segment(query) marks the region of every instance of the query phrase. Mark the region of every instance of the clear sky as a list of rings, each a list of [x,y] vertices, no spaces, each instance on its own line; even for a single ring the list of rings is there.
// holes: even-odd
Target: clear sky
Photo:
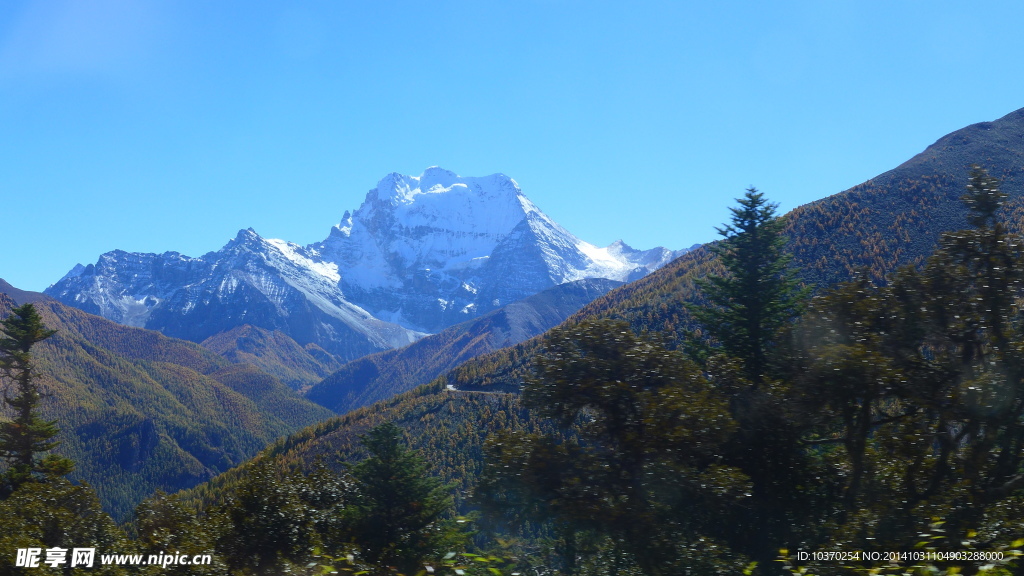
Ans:
[[[1024,17],[1022,3],[910,1],[702,2],[475,0],[461,2],[291,1],[5,0],[0,8],[0,277],[23,289],[42,290],[79,262],[88,264],[109,249],[198,255],[219,248],[241,228],[303,244],[319,241],[389,171],[416,175],[435,164],[469,177],[504,172],[546,213],[585,241],[605,245],[619,238],[636,247],[685,247],[712,239],[734,199],[754,184],[785,210],[854,186],[905,161],[948,132],[1024,108],[1024,36],[1017,30]]]

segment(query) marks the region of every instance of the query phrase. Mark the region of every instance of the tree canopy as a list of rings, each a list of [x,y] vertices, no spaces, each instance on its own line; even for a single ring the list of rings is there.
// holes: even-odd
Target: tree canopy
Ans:
[[[920,267],[907,267],[877,283],[868,272],[807,302],[788,268],[774,207],[752,188],[741,201],[717,251],[728,273],[706,280],[704,307],[690,307],[712,339],[712,346],[685,358],[615,321],[588,321],[551,332],[523,400],[535,415],[548,418],[559,430],[548,434],[505,433],[492,438],[478,494],[486,510],[511,522],[545,523],[563,534],[596,534],[612,558],[627,557],[626,569],[612,561],[593,572],[627,569],[650,575],[728,572],[785,573],[787,565],[776,562],[781,550],[914,550],[924,540],[935,550],[1008,551],[1024,531],[1018,512],[1024,501],[1024,334],[1021,317],[1024,246],[998,218],[1003,196],[997,180],[975,167],[964,199],[973,228],[942,235],[937,251]],[[810,567],[834,574],[879,569],[868,562],[843,565],[832,562]],[[980,563],[943,560],[930,566],[977,574]],[[585,572],[578,562],[567,562],[567,571]]]

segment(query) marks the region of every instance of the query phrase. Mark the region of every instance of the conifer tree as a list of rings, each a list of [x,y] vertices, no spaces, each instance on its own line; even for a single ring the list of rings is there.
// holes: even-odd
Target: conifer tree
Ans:
[[[389,422],[379,425],[360,438],[371,456],[350,469],[357,488],[352,504],[346,505],[344,522],[351,541],[358,545],[365,559],[383,568],[394,567],[402,574],[414,574],[423,570],[423,560],[443,554],[445,542],[457,537],[453,531],[442,526],[442,515],[452,509],[453,502],[445,486],[427,472],[427,464],[417,453],[404,447],[401,428]]]
[[[785,238],[781,235],[783,223],[775,214],[777,205],[767,201],[753,186],[738,200],[739,206],[731,208],[731,223],[716,229],[725,240],[714,248],[727,272],[721,276],[711,276],[700,284],[710,307],[690,306],[691,313],[720,344],[727,354],[743,362],[745,376],[756,387],[763,383],[769,364],[769,352],[777,332],[797,315],[806,292],[800,289],[794,272],[789,265],[792,258],[784,252]]]
[[[806,498],[794,488],[804,483],[809,472],[799,443],[800,417],[793,418],[785,393],[788,360],[785,356],[783,329],[792,325],[799,315],[809,290],[801,289],[785,249],[782,220],[775,215],[776,206],[751,187],[731,210],[731,222],[716,230],[725,239],[713,248],[726,272],[697,283],[703,290],[704,303],[688,305],[689,311],[719,347],[711,350],[703,365],[718,389],[729,396],[730,414],[738,424],[737,432],[723,452],[725,459],[745,473],[753,483],[749,514],[736,526],[745,551],[762,564],[770,562],[808,508]]]
[[[12,309],[11,314],[0,323],[0,373],[15,392],[12,397],[10,387],[3,392],[3,402],[14,410],[15,415],[12,421],[0,423],[0,455],[8,460],[10,465],[4,479],[3,493],[8,494],[14,489],[33,478],[33,473],[43,473],[53,476],[61,476],[70,472],[74,465],[68,459],[54,455],[39,457],[41,453],[51,450],[60,443],[53,438],[59,433],[55,422],[43,420],[38,413],[38,404],[42,397],[37,385],[31,354],[32,347],[37,343],[53,335],[55,331],[46,328],[32,303]]]

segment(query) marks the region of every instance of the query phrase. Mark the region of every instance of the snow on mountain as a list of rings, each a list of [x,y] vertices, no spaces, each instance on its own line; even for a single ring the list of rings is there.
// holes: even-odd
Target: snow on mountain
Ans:
[[[243,324],[249,324],[272,330],[281,330],[301,344],[314,343],[345,359],[353,359],[369,353],[410,344],[423,334],[378,319],[345,299],[338,285],[339,275],[335,265],[306,258],[299,246],[278,240],[266,240],[250,229],[243,230],[221,250],[194,259],[171,251],[161,255],[115,251],[102,255],[96,265],[89,265],[74,275],[68,275],[46,290],[48,294],[68,304],[124,324],[158,330],[168,335],[198,341]]]
[[[605,278],[626,282],[641,277],[679,254],[662,248],[638,252],[619,242],[603,249],[578,239],[545,215],[525,196],[514,180],[500,173],[484,177],[463,177],[438,167],[430,167],[419,177],[392,173],[383,178],[354,213],[347,213],[325,241],[307,247],[308,251],[336,264],[342,272],[341,284],[347,297],[378,316],[413,329],[434,332],[550,287],[583,278]]]
[[[326,240],[310,247],[324,258],[338,263],[340,269],[347,271],[344,280],[347,284],[364,289],[402,286],[405,273],[413,269],[432,270],[474,268],[482,264],[500,241],[530,212],[539,212],[521,193],[513,180],[502,175],[479,178],[462,178],[451,172],[433,166],[418,177],[390,174],[382,179],[355,213],[347,214]]]
[[[77,266],[45,292],[66,303],[122,323],[161,330],[166,334],[198,341],[245,323],[283,332],[302,344],[314,342],[345,359],[409,343],[424,334],[438,331],[556,285],[585,278],[629,281],[642,277],[682,253],[661,248],[638,251],[619,241],[603,249],[581,240],[550,219],[525,197],[514,180],[502,174],[466,178],[433,166],[417,177],[393,173],[384,177],[353,213],[346,212],[324,241],[303,247],[283,240],[264,239],[251,229],[242,231],[222,249],[194,259],[171,251],[160,255],[112,251],[101,256],[95,265]]]

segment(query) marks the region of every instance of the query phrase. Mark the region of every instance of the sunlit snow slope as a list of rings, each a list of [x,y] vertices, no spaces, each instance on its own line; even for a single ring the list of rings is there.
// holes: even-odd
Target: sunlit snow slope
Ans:
[[[574,236],[545,215],[524,195],[514,180],[500,173],[484,177],[463,177],[434,166],[417,177],[393,173],[382,179],[353,214],[347,213],[325,241],[309,247],[309,251],[343,269],[341,286],[349,299],[382,318],[416,330],[434,332],[556,285],[584,278],[604,278],[621,281],[639,278],[679,255],[662,247],[640,252],[620,242],[601,249]]]

